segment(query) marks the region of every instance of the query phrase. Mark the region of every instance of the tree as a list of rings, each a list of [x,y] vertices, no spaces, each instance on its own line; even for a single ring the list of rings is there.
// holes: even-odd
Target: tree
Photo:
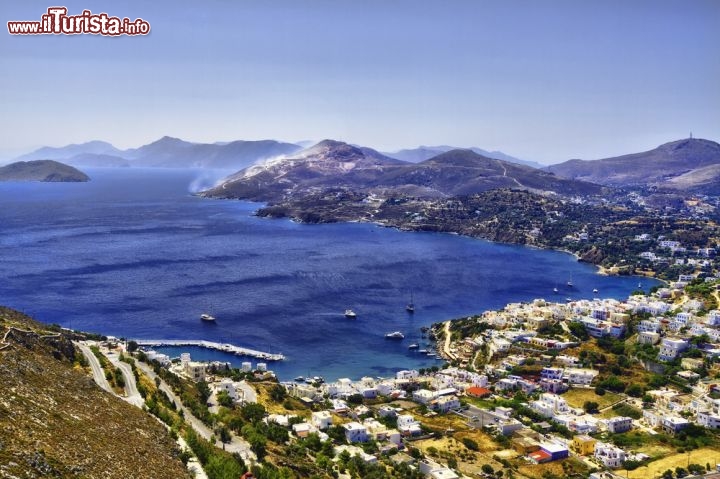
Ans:
[[[127,351],[131,353],[134,352],[138,349],[138,344],[136,341],[132,340],[127,343]]]
[[[490,465],[488,464],[484,464],[481,468],[482,472],[486,474],[494,474],[494,468]]]
[[[232,438],[231,434],[228,428],[224,425],[223,425],[218,428],[216,432],[220,440],[223,444],[226,444],[230,442]]]
[[[257,422],[263,419],[266,411],[264,407],[260,404],[254,403],[250,403],[243,406],[240,411],[241,416],[248,422]]]
[[[585,401],[583,407],[586,413],[593,414],[597,413],[599,408],[599,404],[597,402],[593,401]]]
[[[275,384],[270,390],[270,396],[273,401],[280,403],[285,399],[287,393],[284,387],[279,384]]]
[[[243,470],[239,464],[232,458],[219,455],[213,455],[203,467],[209,479],[237,479],[243,474]]]
[[[462,438],[462,442],[465,446],[467,448],[473,451],[478,451],[479,449],[477,442],[470,438],[466,437]]]
[[[228,392],[224,390],[222,391],[221,391],[217,394],[217,398],[218,404],[225,407],[230,408],[233,406],[233,401]]]
[[[643,395],[644,391],[642,386],[636,383],[635,383],[628,385],[629,386],[625,389],[625,393],[629,396],[634,397],[640,397]]]

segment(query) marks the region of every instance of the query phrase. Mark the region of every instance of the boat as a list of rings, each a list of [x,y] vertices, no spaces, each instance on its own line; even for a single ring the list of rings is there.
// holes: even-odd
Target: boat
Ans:
[[[570,297],[566,297],[566,302],[572,302],[572,299]]]
[[[637,287],[640,289],[644,288],[643,287],[641,282],[639,282]]]
[[[557,287],[554,287],[553,290],[554,293],[557,294],[559,293],[559,291]]]
[[[596,294],[600,291],[596,288],[595,288],[591,291]]]
[[[408,313],[412,314],[415,312],[415,308],[413,300],[413,294],[411,290],[410,301],[406,306],[406,308],[405,308]]]
[[[392,332],[385,334],[385,338],[388,339],[404,339],[404,334],[403,334],[399,331],[395,331],[393,332]]]
[[[345,309],[344,316],[347,318],[355,319],[357,315],[356,314],[353,310],[349,309],[347,309],[346,311]]]
[[[210,314],[204,313],[200,315],[200,319],[203,321],[209,321],[207,322],[215,321],[215,317],[211,316]]]
[[[299,382],[304,382],[305,380],[306,379],[302,376],[299,376],[295,378],[294,381]]]
[[[573,287],[573,283],[572,280],[568,280],[566,284],[567,284],[567,286],[571,288]]]
[[[426,349],[422,349],[418,350],[418,353],[423,354],[427,354],[428,352],[428,350]]]
[[[413,349],[417,349],[419,348],[419,344],[415,343],[408,345],[408,349],[412,350]]]

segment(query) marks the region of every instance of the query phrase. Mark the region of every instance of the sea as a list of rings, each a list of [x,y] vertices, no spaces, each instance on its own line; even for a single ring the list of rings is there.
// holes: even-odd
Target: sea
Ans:
[[[416,342],[421,350],[433,348],[420,329],[435,322],[472,315],[510,303],[542,298],[558,301],[596,296],[626,298],[640,283],[646,290],[659,282],[645,278],[605,276],[566,253],[496,243],[449,234],[404,232],[367,223],[308,225],[285,219],[269,219],[253,216],[260,204],[242,201],[204,199],[193,193],[214,183],[229,172],[188,169],[88,169],[90,183],[0,183],[0,304],[18,309],[46,323],[130,339],[209,340],[285,355],[287,359],[267,364],[283,381],[299,376],[323,376],[326,380],[367,376],[386,377],[401,369],[432,367],[443,362],[407,347]],[[238,367],[242,361],[255,360],[197,347],[166,347],[159,350],[174,357],[188,351],[194,359],[227,361]],[[402,331],[404,340],[385,339],[386,332]],[[404,310],[412,295],[416,310],[413,315]],[[214,324],[199,320],[203,312],[215,316]],[[345,309],[356,311],[357,319],[345,318]]]

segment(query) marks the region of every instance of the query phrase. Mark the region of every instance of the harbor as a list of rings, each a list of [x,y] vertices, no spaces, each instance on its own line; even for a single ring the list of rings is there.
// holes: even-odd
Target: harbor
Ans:
[[[243,356],[252,357],[269,361],[281,361],[285,359],[284,355],[280,353],[269,353],[233,345],[226,343],[220,343],[203,340],[135,340],[139,346],[153,347],[174,346],[191,346],[205,348],[233,354],[239,356]]]

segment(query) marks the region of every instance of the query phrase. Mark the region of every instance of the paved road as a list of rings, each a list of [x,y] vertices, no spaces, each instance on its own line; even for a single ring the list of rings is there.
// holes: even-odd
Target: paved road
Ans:
[[[99,361],[90,348],[84,343],[75,342],[74,344],[78,347],[87,359],[91,367],[95,382],[103,389],[113,394],[115,394],[107,380],[106,380],[104,371]]]
[[[160,378],[160,390],[166,393],[170,399],[176,403],[184,413],[184,418],[199,435],[208,441],[213,436],[214,432],[200,420],[192,414],[192,412],[183,405],[181,400],[177,397],[169,386]],[[232,453],[237,453],[246,461],[256,461],[257,457],[250,447],[249,443],[243,439],[233,434],[231,442],[224,445],[224,449]],[[154,381],[158,377],[149,365],[138,360],[135,365],[146,374]],[[222,442],[217,441],[215,446],[223,448]]]
[[[125,389],[126,395],[123,399],[132,404],[140,408],[142,408],[144,401],[138,390],[134,375],[132,371],[132,367],[127,363],[120,360],[118,355],[114,353],[108,353],[106,356],[114,366],[120,369],[125,379]]]
[[[239,387],[243,392],[243,398],[245,404],[253,403],[257,403],[257,395],[255,389],[249,384],[244,381],[239,383]]]

